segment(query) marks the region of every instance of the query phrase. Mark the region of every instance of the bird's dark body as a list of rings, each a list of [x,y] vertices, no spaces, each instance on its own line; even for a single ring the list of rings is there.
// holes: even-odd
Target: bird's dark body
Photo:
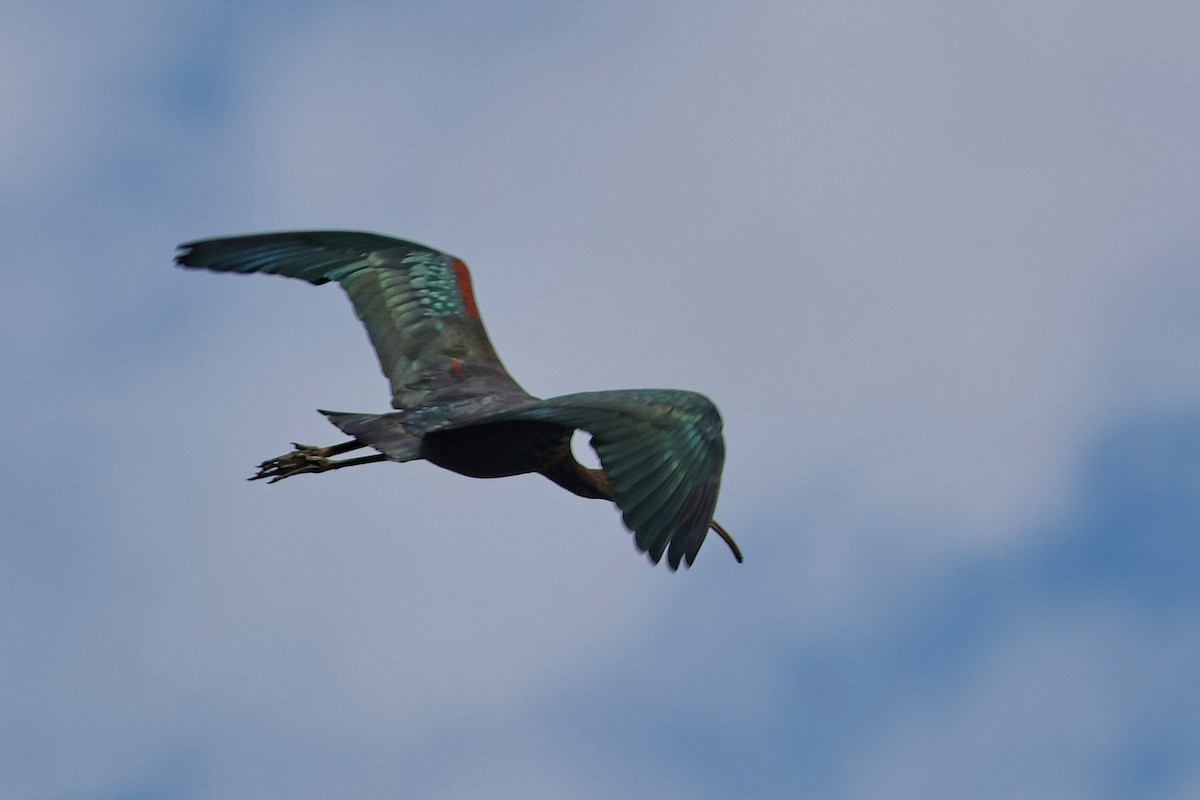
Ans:
[[[640,547],[656,564],[665,554],[670,568],[692,563],[710,527],[724,539],[740,562],[741,554],[733,540],[712,518],[724,460],[721,417],[710,400],[694,392],[660,389],[588,392],[541,399],[529,394],[506,372],[484,329],[465,264],[457,258],[417,243],[366,233],[346,231],[297,231],[205,240],[182,245],[176,260],[182,266],[225,272],[267,272],[302,279],[316,285],[337,281],[345,290],[364,325],[391,387],[394,412],[375,414],[323,412],[352,441],[324,448],[298,444],[294,452],[264,462],[254,479],[269,478],[272,482],[294,475],[386,460],[401,462],[424,460],[465,476],[487,479],[538,472],[578,496],[614,501]],[[578,463],[571,453],[571,437],[576,428],[588,431],[603,468],[593,470]],[[367,446],[379,454],[334,462],[328,457]]]
[[[572,430],[556,424],[517,420],[479,424],[430,432],[423,436],[419,451],[420,457],[448,470],[473,478],[497,478],[538,472],[556,456],[569,449]]]

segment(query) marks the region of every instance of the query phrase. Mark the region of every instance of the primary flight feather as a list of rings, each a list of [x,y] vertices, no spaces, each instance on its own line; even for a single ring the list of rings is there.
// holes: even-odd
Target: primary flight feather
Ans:
[[[297,444],[291,453],[263,462],[253,480],[282,478],[386,460],[401,462],[423,459],[460,474],[486,478],[538,472],[576,495],[615,502],[639,549],[657,564],[665,553],[670,569],[692,564],[710,528],[723,538],[739,562],[743,559],[735,542],[713,518],[724,459],[721,417],[711,401],[695,392],[659,389],[585,392],[540,400],[521,388],[502,365],[482,324],[466,265],[455,257],[420,244],[369,233],[342,231],[295,231],[203,240],[181,245],[175,261],[181,266],[223,272],[261,272],[303,279],[315,285],[336,281],[343,287],[363,323],[391,387],[393,412],[378,415],[321,411],[352,440],[326,448]],[[576,462],[569,443],[576,428],[589,432],[602,469],[590,469]],[[367,446],[378,454],[341,460],[330,457]]]

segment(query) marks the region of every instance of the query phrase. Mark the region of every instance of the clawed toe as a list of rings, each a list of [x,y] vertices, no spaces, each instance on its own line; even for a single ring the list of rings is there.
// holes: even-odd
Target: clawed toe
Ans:
[[[256,474],[247,479],[251,481],[265,479],[272,483],[297,474],[323,472],[330,468],[333,462],[324,456],[321,448],[297,443],[292,444],[297,449],[290,453],[262,462]]]

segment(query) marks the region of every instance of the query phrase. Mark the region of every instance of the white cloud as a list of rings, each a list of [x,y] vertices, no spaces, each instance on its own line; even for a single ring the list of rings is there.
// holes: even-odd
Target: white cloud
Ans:
[[[778,652],[838,631],[886,628],[892,605],[968,551],[1017,545],[1069,499],[1079,444],[1124,407],[1196,401],[1187,367],[1195,332],[1185,302],[1163,315],[1164,300],[1195,288],[1166,257],[1194,243],[1194,151],[1196,56],[1180,14],[1030,4],[977,14],[850,4],[816,11],[788,4],[677,6],[679,15],[614,7],[512,21],[490,5],[458,19],[408,9],[324,8],[259,32],[232,78],[226,123],[190,133],[146,89],[146,72],[168,67],[183,24],[151,4],[58,26],[53,15],[8,11],[0,28],[0,95],[16,112],[0,124],[3,206],[37,209],[4,252],[23,269],[2,319],[6,365],[18,365],[21,418],[6,423],[6,442],[49,448],[65,473],[6,467],[48,506],[78,503],[78,586],[68,570],[4,619],[5,630],[44,630],[53,640],[8,657],[6,709],[40,724],[72,771],[59,779],[35,737],[16,787],[28,794],[81,793],[159,769],[161,741],[197,737],[246,743],[209,752],[212,787],[284,784],[337,771],[330,741],[419,743],[455,724],[527,725],[509,741],[492,734],[453,780],[428,779],[443,796],[517,793],[541,780],[582,797],[619,793],[564,752],[528,756],[547,737],[526,708],[545,686],[584,686],[610,670],[657,673],[637,659],[659,646],[663,662],[698,665],[662,695],[698,717],[754,730],[787,677]],[[719,517],[740,537],[750,561],[738,572],[714,542],[691,575],[669,576],[640,564],[612,509],[567,496],[540,479],[470,482],[423,465],[385,465],[265,487],[241,482],[253,464],[298,440],[338,437],[311,408],[384,409],[387,395],[363,335],[340,293],[280,280],[170,273],[166,265],[175,239],[303,225],[360,227],[426,241],[468,259],[492,334],[511,371],[536,393],[638,385],[688,386],[712,394],[726,414],[730,459]],[[882,733],[853,789],[868,797],[892,780],[927,786],[905,763],[949,747],[963,767],[939,786],[961,790],[969,773],[1042,760],[1021,741],[1023,715],[1046,721],[1084,765],[1111,742],[1125,709],[1104,703],[1114,679],[1084,672],[1087,653],[1107,660],[1128,627],[1065,617],[1011,632],[949,701],[933,697]],[[118,147],[159,156],[160,193],[96,185]],[[291,738],[258,770],[249,741],[280,730]],[[1066,695],[1011,704],[1009,694],[1062,684]],[[1087,793],[1083,766],[1061,784],[1062,796]],[[387,773],[374,772],[357,795],[383,794]],[[992,761],[987,735],[1010,747]],[[1076,646],[1048,660],[1055,638]]]
[[[162,54],[164,35],[172,31],[160,4],[149,2],[120,2],[99,7],[12,3],[0,13],[0,97],[7,112],[0,124],[0,166],[5,176],[5,195],[30,200],[52,191],[64,189],[92,170],[103,166],[104,159],[124,139],[137,139],[142,121],[125,115],[138,109],[138,93],[147,70]]]
[[[1187,664],[1195,658],[1198,641],[1187,632],[1171,624],[1147,624],[1147,620],[1119,606],[1053,611],[1043,608],[1017,618],[995,638],[963,674],[912,695],[911,702],[856,759],[842,796],[858,798],[910,797],[1055,798],[1114,796],[1129,767],[1120,761],[1131,741],[1160,734],[1163,724],[1188,712],[1170,707],[1181,702],[1183,710],[1194,705],[1195,698],[1167,697],[1186,682]],[[1150,661],[1141,656],[1150,651],[1159,655]]]
[[[1162,218],[1129,217],[1119,199],[1142,189],[1167,159],[1142,152],[1139,169],[1119,164],[1129,142],[1089,123],[1139,82],[1103,84],[1104,69],[1134,53],[1154,76],[1170,58],[1135,35],[1158,28],[1103,21],[1073,31],[1073,47],[1061,51],[1066,12],[1042,14],[1043,27],[1012,31],[1001,19],[950,18],[943,31],[922,16],[896,13],[875,27],[849,10],[812,17],[778,6],[758,16],[728,10],[682,25],[659,18],[600,47],[578,32],[525,41],[519,56],[499,48],[481,53],[477,81],[463,82],[461,61],[442,57],[442,42],[403,35],[414,13],[363,11],[319,21],[270,47],[253,105],[258,167],[269,224],[351,224],[407,235],[454,250],[474,264],[484,311],[514,374],[547,393],[610,385],[680,384],[708,390],[725,408],[731,431],[731,469],[812,479],[831,469],[904,518],[939,517],[944,545],[1011,538],[1065,497],[1073,452],[1103,418],[1103,351],[1126,284],[1146,267],[1134,255],[1161,230]],[[480,21],[459,23],[468,39]]]

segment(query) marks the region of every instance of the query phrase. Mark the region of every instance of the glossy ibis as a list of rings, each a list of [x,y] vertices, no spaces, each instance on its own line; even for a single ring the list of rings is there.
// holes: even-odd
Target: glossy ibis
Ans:
[[[692,564],[710,528],[723,538],[739,562],[743,556],[733,539],[713,518],[724,458],[721,417],[711,401],[696,392],[656,389],[585,392],[541,400],[524,391],[506,371],[491,344],[477,308],[467,267],[461,260],[420,244],[364,232],[296,231],[203,240],[181,245],[175,261],[185,267],[240,273],[261,272],[302,279],[317,286],[334,280],[344,288],[368,333],[392,390],[393,413],[367,414],[320,411],[352,440],[326,448],[297,444],[291,453],[263,462],[253,480],[283,478],[387,460],[402,462],[422,459],[463,475],[482,479],[537,472],[578,496],[610,500],[618,506],[638,548],[657,564],[665,553],[671,570]],[[588,432],[602,468],[588,469],[573,458],[570,441],[576,428]],[[377,453],[338,461],[331,457],[368,446]]]

